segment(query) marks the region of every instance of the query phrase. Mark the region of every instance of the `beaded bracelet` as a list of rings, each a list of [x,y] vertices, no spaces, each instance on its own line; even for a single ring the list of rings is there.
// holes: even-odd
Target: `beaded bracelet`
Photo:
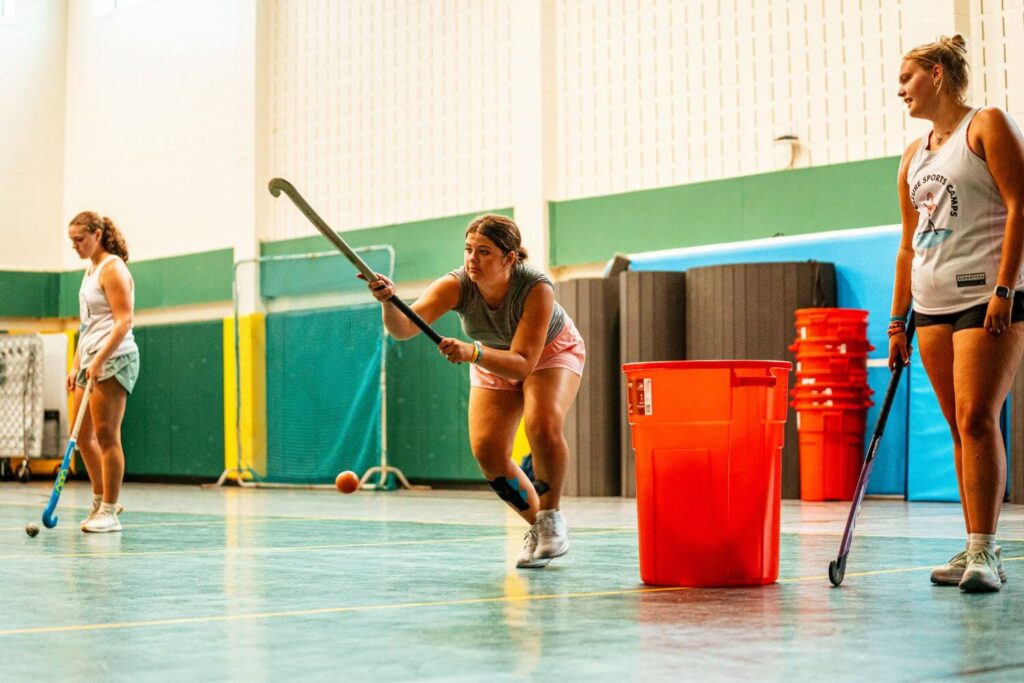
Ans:
[[[902,321],[890,321],[888,328],[888,336],[890,337],[894,336],[898,334],[904,334],[906,330],[906,322]]]

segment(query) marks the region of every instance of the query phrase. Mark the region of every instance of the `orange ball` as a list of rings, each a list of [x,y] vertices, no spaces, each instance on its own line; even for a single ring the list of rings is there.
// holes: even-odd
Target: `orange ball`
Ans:
[[[335,481],[335,485],[338,490],[343,493],[348,494],[355,492],[359,487],[359,478],[353,471],[342,471],[337,477]]]

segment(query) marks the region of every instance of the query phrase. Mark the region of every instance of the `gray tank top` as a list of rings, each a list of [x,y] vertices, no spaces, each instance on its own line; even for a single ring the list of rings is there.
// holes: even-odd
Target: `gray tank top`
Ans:
[[[965,115],[947,142],[936,151],[928,151],[929,134],[925,134],[908,166],[907,179],[911,200],[919,215],[913,243],[912,290],[915,310],[931,315],[955,313],[988,301],[992,295],[999,269],[1007,217],[1006,207],[985,162],[969,148],[967,137],[969,125],[979,110],[975,108]],[[1024,273],[1019,273],[1010,286],[1020,290],[1024,285]]]
[[[468,276],[464,267],[448,273],[459,281],[460,287],[459,301],[454,310],[459,314],[464,332],[471,339],[479,341],[486,346],[505,350],[509,349],[523,311],[527,296],[535,285],[542,284],[553,287],[553,283],[546,274],[525,264],[517,263],[513,268],[507,294],[499,307],[495,309],[490,309],[476,285]],[[556,301],[553,308],[544,345],[551,342],[563,329],[565,322],[565,312]]]

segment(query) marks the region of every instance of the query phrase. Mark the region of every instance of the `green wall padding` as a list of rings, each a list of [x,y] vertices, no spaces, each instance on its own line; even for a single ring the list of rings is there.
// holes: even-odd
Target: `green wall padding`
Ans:
[[[558,266],[606,261],[616,252],[637,252],[715,244],[769,237],[896,224],[900,222],[896,185],[899,156],[880,159],[816,167],[598,197],[549,203],[551,265]]]
[[[173,257],[129,262],[129,268],[135,283],[136,299],[135,304],[136,310],[140,310],[225,301],[232,301],[233,249],[228,248]],[[78,317],[78,292],[85,268],[61,273],[59,317]]]
[[[57,311],[60,285],[60,274],[55,272],[0,271],[0,317],[19,318],[35,318],[54,317]]]
[[[467,414],[469,395],[469,365],[452,365],[440,356],[435,345],[424,335],[420,334],[412,339],[391,344],[387,358],[387,417],[389,462],[402,469],[407,477],[423,480],[482,481],[482,476],[469,445]],[[447,313],[432,326],[443,337],[465,338],[456,313]]]
[[[326,293],[359,293],[365,295],[367,301],[371,300],[365,283],[356,277],[358,270],[340,252],[316,259],[262,262],[260,266],[260,281],[261,295],[268,299],[285,296],[299,296]],[[374,272],[391,276],[391,255],[386,249],[362,252],[360,256]]]
[[[223,322],[217,321],[138,327],[133,331],[140,350],[140,375],[133,394],[129,396],[122,431],[127,475],[143,477],[182,477],[215,479],[224,468]]]
[[[375,303],[365,306],[272,314],[266,317],[266,369],[267,481],[301,483],[332,483],[339,472],[351,469],[361,475],[369,467],[379,464],[381,403],[380,370],[383,328],[379,306]]]
[[[486,213],[495,213],[513,217],[513,209],[487,210],[449,217],[347,231],[340,234],[352,248],[383,244],[391,245],[396,250],[395,279],[405,281],[433,279],[462,265],[464,233],[469,222],[477,216]],[[262,256],[326,251],[332,248],[325,238],[317,236],[263,243],[260,251]],[[295,220],[306,220],[300,216]]]
[[[81,269],[73,271],[64,271],[59,274],[59,298],[58,307],[55,313],[57,317],[71,317],[78,318],[80,314],[78,296],[85,270]],[[131,264],[130,269],[134,269],[135,265]]]

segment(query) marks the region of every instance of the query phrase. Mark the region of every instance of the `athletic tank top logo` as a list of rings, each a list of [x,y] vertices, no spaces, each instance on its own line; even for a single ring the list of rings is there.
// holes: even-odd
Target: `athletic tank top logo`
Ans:
[[[914,239],[915,249],[928,249],[936,247],[951,237],[953,233],[951,227],[952,219],[956,219],[960,211],[958,197],[955,187],[945,176],[938,174],[928,174],[920,179],[911,190],[912,201],[919,214],[919,220]]]

